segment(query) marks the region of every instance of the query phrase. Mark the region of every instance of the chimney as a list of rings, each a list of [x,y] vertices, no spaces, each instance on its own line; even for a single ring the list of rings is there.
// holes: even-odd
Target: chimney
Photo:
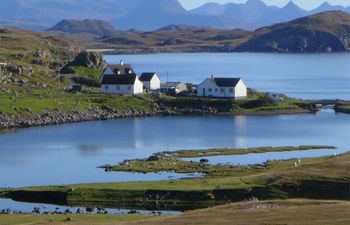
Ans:
[[[210,78],[213,79],[214,79],[214,75],[212,74]]]
[[[124,64],[123,60],[120,60],[120,65],[123,66]]]

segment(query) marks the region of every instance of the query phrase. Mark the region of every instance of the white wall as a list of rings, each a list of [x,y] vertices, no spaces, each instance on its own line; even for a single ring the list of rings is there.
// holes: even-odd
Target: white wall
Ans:
[[[142,94],[143,92],[143,86],[142,82],[138,79],[137,78],[134,85],[102,85],[101,87],[101,91],[102,93],[115,94]]]
[[[154,90],[159,90],[160,88],[160,84],[161,84],[160,80],[156,74],[155,76],[153,76],[152,80],[151,80],[149,89]]]
[[[160,80],[156,74],[151,80],[152,81],[144,81],[143,84],[143,88],[149,90],[159,90],[160,88],[161,83]]]
[[[247,87],[243,81],[241,79],[237,85],[236,84],[235,91],[235,98],[238,99],[247,98]]]
[[[148,81],[143,81],[143,88],[148,90],[152,89],[150,87],[150,82]]]
[[[143,83],[137,78],[136,77],[135,84],[133,87],[133,94],[142,94],[143,92]]]

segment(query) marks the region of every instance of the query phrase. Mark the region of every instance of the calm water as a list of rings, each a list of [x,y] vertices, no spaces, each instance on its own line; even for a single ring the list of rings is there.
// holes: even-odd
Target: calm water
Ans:
[[[194,54],[160,54],[138,55],[104,56],[109,63],[119,63],[120,59],[123,59],[125,63],[129,63],[133,65],[137,73],[152,71],[156,72],[160,75],[162,82],[168,81],[178,81],[199,83],[212,74],[216,76],[233,77],[243,77],[249,87],[264,91],[280,92],[295,97],[307,99],[350,99],[350,53],[328,54],[282,54],[250,53],[222,53]]]
[[[114,164],[127,159],[146,157],[156,152],[168,150],[191,149],[202,149],[218,147],[248,147],[298,145],[334,145],[338,147],[340,152],[350,149],[350,116],[343,114],[335,114],[331,111],[325,111],[315,115],[246,116],[222,116],[188,117],[141,118],[107,121],[101,121],[37,128],[24,129],[0,135],[0,187],[16,187],[38,185],[102,182],[132,181],[137,180],[157,180],[181,177],[175,174],[146,174],[106,173],[96,167],[107,163]],[[232,157],[232,163],[239,164],[262,162],[267,159],[310,156],[310,152],[300,152],[293,155],[289,153],[282,157],[278,154],[240,156]],[[315,156],[335,153],[326,150],[316,152]],[[226,157],[223,162],[226,163],[230,158]]]
[[[54,212],[56,211],[63,212],[67,209],[69,209],[74,213],[76,212],[78,208],[80,208],[84,211],[86,207],[82,206],[78,207],[63,206],[48,204],[28,203],[18,202],[8,199],[0,199],[0,210],[4,209],[8,209],[16,212],[27,213],[31,213],[35,207],[37,207],[41,209],[41,213],[48,212]],[[118,209],[108,208],[106,209],[109,214],[126,214],[131,210],[127,209]],[[156,211],[166,215],[169,214],[173,215],[182,213],[178,211]],[[139,213],[144,214],[149,214],[153,213],[151,211],[143,210],[138,210]],[[95,211],[96,213],[96,208]]]

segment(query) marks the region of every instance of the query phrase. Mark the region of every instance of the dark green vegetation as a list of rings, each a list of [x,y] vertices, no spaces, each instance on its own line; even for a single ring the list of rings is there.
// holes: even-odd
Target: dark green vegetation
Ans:
[[[346,102],[342,101],[344,102],[338,102],[335,106],[334,108],[336,112],[345,113],[350,114],[350,102]]]
[[[139,32],[135,31],[121,32],[89,42],[88,45],[93,48],[100,48],[115,49],[114,52],[121,53],[180,52],[281,52],[340,52],[349,50],[349,40],[345,37],[349,36],[350,18],[350,14],[340,11],[331,11],[301,18],[287,23],[283,23],[261,28],[255,31],[233,30],[223,30],[211,28],[205,28],[181,25],[174,25],[152,32]]]
[[[17,200],[39,202],[49,202],[53,203],[101,206],[114,206],[128,208],[142,208],[155,210],[164,209],[175,209],[182,210],[205,207],[244,200],[252,198],[265,199],[288,198],[330,199],[345,200],[349,198],[349,186],[350,176],[348,171],[350,160],[350,153],[342,154],[344,155],[301,159],[300,163],[297,159],[266,162],[264,165],[242,166],[228,166],[222,165],[215,168],[205,177],[201,178],[148,182],[106,183],[40,187],[32,187],[17,189],[7,189],[2,191],[2,195]],[[214,165],[203,165],[209,171]]]

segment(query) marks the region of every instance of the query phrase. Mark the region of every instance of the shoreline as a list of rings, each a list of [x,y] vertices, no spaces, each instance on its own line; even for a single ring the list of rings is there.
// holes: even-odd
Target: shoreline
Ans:
[[[119,119],[132,118],[161,117],[170,116],[178,116],[199,115],[197,116],[215,115],[219,116],[221,115],[244,116],[266,116],[281,115],[304,114],[310,114],[315,113],[307,109],[289,110],[254,111],[228,112],[218,112],[214,109],[186,109],[173,111],[169,109],[149,111],[135,110],[128,110],[124,112],[108,111],[104,111],[99,109],[95,109],[90,112],[83,112],[73,111],[69,112],[59,111],[48,111],[43,113],[31,115],[30,117],[13,116],[0,113],[0,131],[4,130],[48,126],[66,124],[95,121],[115,120]]]

